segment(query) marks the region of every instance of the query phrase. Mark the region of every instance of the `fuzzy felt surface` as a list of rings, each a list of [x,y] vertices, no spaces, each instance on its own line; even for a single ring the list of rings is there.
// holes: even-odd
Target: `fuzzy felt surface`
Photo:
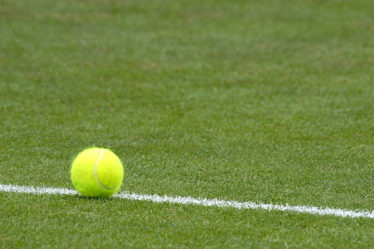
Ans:
[[[124,173],[123,166],[120,160],[113,152],[108,149],[100,148],[88,148],[80,153],[73,162],[71,170],[71,179],[74,186],[79,193],[85,196],[110,196],[119,190],[122,183]]]

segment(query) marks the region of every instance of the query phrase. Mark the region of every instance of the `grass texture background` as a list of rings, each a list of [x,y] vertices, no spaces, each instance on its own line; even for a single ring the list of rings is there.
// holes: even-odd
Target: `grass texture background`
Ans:
[[[245,201],[374,210],[374,12],[374,3],[366,0],[350,1],[293,1],[289,0],[241,1],[208,0],[204,1],[166,0],[138,1],[101,0],[33,1],[0,0],[0,183],[33,186],[65,187],[72,188],[69,175],[71,161],[78,152],[89,146],[103,146],[112,149],[122,160],[126,167],[123,190],[139,193],[176,195]],[[0,193],[0,247],[77,248],[129,247],[134,248],[336,248],[367,248],[372,246],[374,220],[350,219],[275,212],[223,209],[73,197],[35,196]]]

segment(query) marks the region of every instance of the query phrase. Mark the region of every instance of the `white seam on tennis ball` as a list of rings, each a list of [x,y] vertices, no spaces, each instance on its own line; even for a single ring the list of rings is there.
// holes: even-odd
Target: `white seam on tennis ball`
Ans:
[[[104,152],[104,149],[101,149],[100,151],[100,155],[95,164],[94,171],[95,176],[96,180],[96,181],[99,185],[102,188],[106,190],[114,190],[119,186],[117,186],[113,188],[107,188],[102,185],[99,180],[97,174],[97,167],[99,162],[103,156]]]

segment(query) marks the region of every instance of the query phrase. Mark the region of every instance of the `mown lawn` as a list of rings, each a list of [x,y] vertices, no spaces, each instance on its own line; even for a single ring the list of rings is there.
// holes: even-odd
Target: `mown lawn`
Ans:
[[[108,147],[118,154],[125,166],[125,178],[122,190],[138,193],[215,198],[230,200],[368,210],[374,209],[374,2],[366,0],[294,1],[290,0],[240,1],[207,0],[203,1],[171,0],[135,1],[105,0],[0,0],[0,184],[72,188],[69,173],[71,161],[78,152],[89,146]],[[373,246],[374,220],[343,218],[276,212],[239,210],[138,202],[114,199],[90,199],[73,196],[36,196],[0,192],[0,248],[288,248],[367,248]]]

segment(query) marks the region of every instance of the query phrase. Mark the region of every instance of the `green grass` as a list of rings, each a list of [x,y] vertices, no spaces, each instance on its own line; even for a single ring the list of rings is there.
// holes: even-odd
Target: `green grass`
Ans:
[[[120,156],[126,167],[123,190],[139,193],[176,195],[248,201],[370,210],[374,210],[374,13],[374,2],[366,0],[348,1],[287,0],[243,1],[209,0],[205,1],[169,0],[138,1],[134,0],[72,0],[62,1],[32,0],[0,0],[0,167],[0,183],[33,186],[64,187],[71,188],[69,169],[73,157],[84,148],[92,145],[109,147]],[[367,248],[372,246],[374,220],[327,217],[286,213],[212,208],[57,196],[36,196],[0,193],[0,248],[109,248],[286,248]]]

